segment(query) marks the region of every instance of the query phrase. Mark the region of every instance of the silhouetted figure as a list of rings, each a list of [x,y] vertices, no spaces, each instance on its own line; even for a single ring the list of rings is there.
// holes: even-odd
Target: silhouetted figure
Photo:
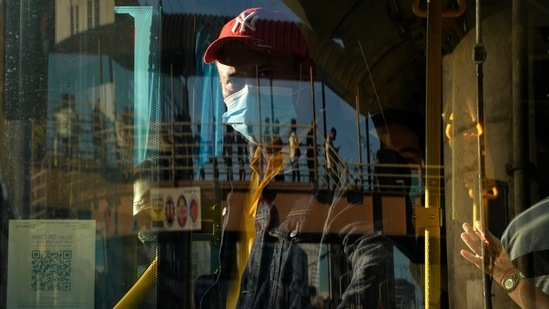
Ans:
[[[299,145],[296,129],[296,120],[292,118],[291,123],[291,128],[288,139],[289,141],[290,160],[291,170],[291,180],[294,182],[300,182],[299,160],[300,154],[301,156]]]
[[[307,164],[309,175],[309,182],[316,182],[315,159],[316,146],[314,143],[314,127],[312,127],[309,131],[307,135],[306,143],[307,145],[306,155],[307,159]]]
[[[55,113],[57,136],[55,143],[55,155],[67,160],[72,158],[74,154],[74,150],[78,148],[78,135],[79,127],[78,122],[79,122],[77,113],[74,109],[75,101],[74,95],[64,94],[61,100],[61,108]]]
[[[235,132],[236,134],[237,152],[238,160],[239,180],[241,181],[245,181],[246,177],[245,165],[248,161],[248,143],[246,139],[239,132]]]
[[[226,126],[226,129],[224,137],[223,150],[223,154],[226,167],[226,176],[227,180],[233,180],[233,151],[234,135],[234,131],[232,127],[230,126]]]
[[[332,183],[336,184],[339,183],[339,179],[337,167],[338,149],[334,146],[334,142],[336,139],[337,133],[336,128],[332,127],[326,140],[325,150],[326,158],[326,165],[327,169],[328,179],[327,183],[330,188]]]

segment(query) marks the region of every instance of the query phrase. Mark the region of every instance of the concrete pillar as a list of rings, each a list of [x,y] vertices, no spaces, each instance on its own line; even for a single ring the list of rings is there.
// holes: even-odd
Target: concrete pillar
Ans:
[[[472,222],[473,218],[482,219],[477,207],[477,215],[473,215],[474,199],[470,195],[470,191],[478,192],[479,172],[478,168],[479,156],[479,129],[476,125],[477,98],[476,65],[471,56],[475,42],[475,31],[470,31],[450,55],[443,57],[443,124],[446,134],[444,146],[445,209],[448,266],[448,281],[450,308],[483,308],[483,273],[460,256],[460,250],[466,248],[460,238],[462,222]],[[483,65],[484,71],[484,117],[485,173],[487,178],[507,183],[509,178],[506,172],[506,165],[512,161],[512,61],[511,9],[488,16],[482,23],[483,35],[482,39],[487,52],[487,58]],[[493,299],[494,308],[503,308],[497,304],[501,299],[505,304],[504,308],[509,308],[508,296],[501,294],[502,290],[494,286],[493,291],[495,295]],[[503,209],[491,209],[491,211],[506,211]]]

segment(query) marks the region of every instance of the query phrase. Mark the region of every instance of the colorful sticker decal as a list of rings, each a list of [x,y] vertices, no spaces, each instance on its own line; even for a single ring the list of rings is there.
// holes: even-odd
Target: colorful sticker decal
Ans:
[[[166,199],[165,208],[165,222],[167,226],[171,228],[173,226],[175,214],[175,208],[173,198],[171,195],[168,195]]]
[[[186,225],[187,221],[187,207],[187,202],[184,195],[180,195],[178,199],[177,206],[177,219],[180,227],[184,227]]]
[[[151,220],[152,227],[163,228],[164,224],[164,200],[162,195],[157,195],[153,194],[152,197],[152,205]]]
[[[151,189],[151,216],[152,218],[151,229],[157,231],[167,231],[197,230],[201,229],[201,214],[200,187],[187,187],[185,188],[163,188]]]
[[[197,222],[199,215],[199,208],[198,204],[199,204],[197,196],[193,196],[191,197],[190,206],[190,214],[191,220],[193,223]]]

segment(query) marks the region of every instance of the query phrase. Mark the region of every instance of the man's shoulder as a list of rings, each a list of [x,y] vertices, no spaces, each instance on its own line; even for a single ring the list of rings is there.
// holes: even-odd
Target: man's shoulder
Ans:
[[[549,232],[549,198],[545,198],[532,206],[513,219],[504,232],[501,239],[504,246],[512,251],[509,251],[511,258],[525,254],[532,251],[543,250],[549,250],[549,240],[546,236]]]
[[[509,227],[514,227],[512,226],[520,227],[530,223],[535,222],[544,225],[549,229],[549,212],[549,197],[548,197],[536,203],[518,215],[513,219],[509,225]]]

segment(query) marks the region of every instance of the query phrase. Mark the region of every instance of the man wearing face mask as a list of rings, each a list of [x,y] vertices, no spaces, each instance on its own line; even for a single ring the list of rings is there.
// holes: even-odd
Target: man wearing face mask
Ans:
[[[390,108],[382,112],[373,115],[372,120],[376,129],[377,134],[381,143],[381,148],[377,153],[377,163],[390,164],[396,164],[401,165],[396,167],[392,166],[388,167],[377,165],[375,173],[377,190],[387,192],[402,192],[403,188],[408,189],[409,200],[413,206],[422,205],[422,200],[424,188],[422,179],[423,153],[424,145],[423,141],[420,137],[424,135],[424,131],[422,117],[416,113],[406,112]]]
[[[372,233],[371,223],[360,221],[348,222],[347,207],[341,212],[334,206],[320,208],[314,195],[292,201],[290,207],[277,208],[277,191],[269,186],[289,161],[288,149],[284,146],[280,137],[287,135],[292,119],[297,119],[295,92],[300,90],[291,82],[304,80],[306,85],[311,84],[312,62],[309,58],[306,40],[297,26],[280,13],[254,8],[244,11],[224,25],[218,38],[207,49],[204,55],[204,63],[214,63],[218,69],[226,111],[222,119],[257,147],[250,165],[252,172],[249,196],[246,205],[234,205],[230,195],[227,199],[228,206],[223,210],[223,231],[220,249],[220,267],[211,285],[199,287],[206,293],[196,296],[197,308],[311,308],[309,290],[310,278],[307,254],[300,245],[305,242],[328,243],[337,242],[341,247],[353,269],[350,282],[338,301],[338,307],[358,306],[365,307],[382,305],[387,300],[379,301],[379,287],[386,284],[386,274],[392,271],[386,262],[390,256],[388,252],[389,242],[381,233]],[[329,235],[326,231],[330,227],[336,232]],[[280,208],[286,210],[282,216],[279,212]],[[357,211],[350,204],[349,211]]]

